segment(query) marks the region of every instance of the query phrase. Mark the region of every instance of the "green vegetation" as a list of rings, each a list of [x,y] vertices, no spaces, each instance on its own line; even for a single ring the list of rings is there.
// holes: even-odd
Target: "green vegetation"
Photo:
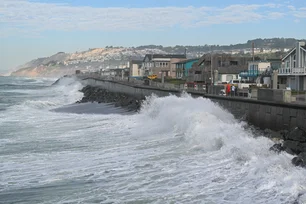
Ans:
[[[199,52],[207,52],[221,50],[226,51],[252,48],[252,43],[254,43],[256,48],[258,48],[265,49],[263,48],[272,49],[280,49],[283,51],[284,48],[290,48],[295,47],[295,44],[298,39],[290,38],[275,38],[263,39],[259,38],[257,39],[249,40],[245,43],[243,43],[232,45],[207,45],[209,44],[194,46],[189,46],[177,45],[173,47],[167,46],[169,47],[165,47],[161,45],[148,45],[136,47],[136,49],[159,49],[169,53],[184,53],[184,52],[186,48],[188,53]],[[305,41],[305,38],[304,40],[301,41]]]

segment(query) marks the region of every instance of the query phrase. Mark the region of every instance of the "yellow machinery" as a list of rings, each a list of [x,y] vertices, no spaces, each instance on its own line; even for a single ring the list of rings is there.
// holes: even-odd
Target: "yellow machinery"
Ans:
[[[147,76],[147,78],[152,80],[157,79],[157,75],[151,75]]]

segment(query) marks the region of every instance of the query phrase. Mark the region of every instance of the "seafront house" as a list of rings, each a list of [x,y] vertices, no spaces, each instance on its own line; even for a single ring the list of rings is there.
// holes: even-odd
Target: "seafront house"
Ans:
[[[197,63],[194,63],[192,68],[189,71],[188,81],[192,82],[213,84],[222,83],[228,83],[230,80],[239,78],[239,73],[247,69],[247,62],[251,59],[244,57],[236,57],[229,54],[218,54],[212,53],[214,54],[205,54],[199,59]]]
[[[142,64],[142,60],[131,60],[129,63],[129,76],[132,77],[137,77],[142,76],[141,69]]]
[[[174,63],[175,64],[176,74],[176,78],[179,79],[186,79],[188,76],[189,71],[192,67],[193,64],[198,62],[199,58],[194,58],[196,59],[190,59],[184,60]]]
[[[247,70],[240,73],[239,74],[240,77],[244,79],[247,79],[251,81],[255,82],[258,77],[268,71],[271,71],[271,62],[267,61],[249,61],[248,64],[248,68]]]
[[[174,78],[176,77],[176,68],[174,63],[181,61],[186,59],[186,55],[174,54],[146,54],[143,60],[142,64],[141,71],[143,74],[143,76],[146,76],[154,74],[159,78],[161,78],[162,74],[163,73],[165,77],[169,77]]]
[[[304,42],[297,42],[295,47],[288,52],[286,56],[282,59],[282,65],[280,69],[279,68],[278,79],[280,85],[286,85],[286,87],[290,87],[293,90],[302,91],[306,91],[306,43]]]

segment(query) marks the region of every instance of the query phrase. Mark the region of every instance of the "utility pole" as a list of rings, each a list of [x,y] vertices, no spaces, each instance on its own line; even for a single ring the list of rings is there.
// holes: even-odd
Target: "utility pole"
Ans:
[[[213,68],[212,62],[213,64],[212,59],[213,59],[212,56],[212,48],[211,46],[211,51],[210,55],[211,61],[211,85],[213,85],[213,70],[212,72]]]

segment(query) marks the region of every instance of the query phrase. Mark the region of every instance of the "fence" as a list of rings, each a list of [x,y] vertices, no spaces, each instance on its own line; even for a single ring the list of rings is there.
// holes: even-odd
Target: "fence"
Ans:
[[[101,76],[95,73],[85,74],[78,75],[83,78],[87,77],[91,77],[97,79],[109,80],[116,81],[130,85],[134,85],[149,86],[154,87],[171,90],[191,92],[196,92],[206,94],[217,95],[222,96],[226,96],[226,85],[202,85],[194,87],[187,87],[183,85],[185,84],[180,84],[162,83],[149,80],[141,80],[133,78],[125,77],[105,76]],[[294,90],[290,92],[290,96],[288,96],[288,91],[284,91],[280,89],[273,90],[275,89],[247,88],[237,89],[237,87],[235,92],[231,92],[228,96],[233,97],[242,97],[246,98],[264,100],[264,98],[269,99],[269,101],[277,101],[289,103],[302,104],[306,104],[306,91],[294,91]],[[283,92],[287,94],[286,97],[283,94]]]

